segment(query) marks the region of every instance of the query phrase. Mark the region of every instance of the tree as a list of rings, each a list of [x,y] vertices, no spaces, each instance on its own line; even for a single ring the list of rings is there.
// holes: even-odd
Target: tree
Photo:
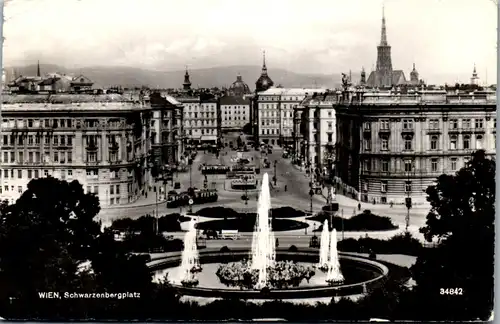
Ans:
[[[3,316],[30,318],[54,318],[83,317],[105,306],[105,303],[97,304],[87,300],[44,300],[39,297],[40,292],[99,292],[138,291],[151,288],[151,274],[144,263],[140,264],[136,258],[130,256],[117,245],[111,232],[102,233],[98,222],[93,220],[100,210],[98,198],[94,194],[84,193],[82,186],[76,180],[70,183],[49,177],[30,181],[28,187],[15,204],[7,206],[2,205],[0,209],[0,283],[0,307]],[[81,270],[81,264],[90,261],[91,267],[87,270]],[[93,303],[94,309],[88,309]]]
[[[495,161],[487,158],[483,150],[474,153],[470,162],[454,175],[442,175],[437,179],[437,183],[427,189],[427,199],[431,204],[431,209],[427,217],[426,226],[420,229],[428,242],[436,238],[440,243],[437,248],[425,250],[412,268],[413,276],[417,284],[415,291],[418,296],[414,299],[423,303],[420,309],[429,311],[420,313],[433,319],[461,320],[488,319],[492,310],[493,302],[494,223],[495,213]]]

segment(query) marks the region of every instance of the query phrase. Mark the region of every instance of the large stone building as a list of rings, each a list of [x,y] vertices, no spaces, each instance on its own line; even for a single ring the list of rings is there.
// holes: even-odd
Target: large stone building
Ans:
[[[443,90],[421,90],[404,93],[390,92],[367,92],[359,91],[340,97],[336,106],[337,131],[336,154],[336,174],[345,183],[359,190],[359,198],[363,201],[379,203],[403,203],[405,197],[411,197],[414,204],[425,203],[425,190],[441,173],[453,173],[460,169],[470,158],[472,152],[479,149],[484,149],[488,155],[494,157],[496,149],[496,94],[491,91],[458,92],[448,93]]]
[[[184,105],[183,117],[185,137],[192,144],[199,144],[203,143],[210,144],[216,144],[219,139],[220,133],[220,111],[218,101],[218,99],[212,96],[205,98],[202,96],[191,97],[187,96],[180,96],[175,99]]]
[[[103,206],[127,204],[136,200],[142,195],[146,195],[149,189],[155,182],[153,173],[166,164],[174,164],[182,162],[183,141],[182,136],[182,105],[171,98],[164,98],[156,93],[146,96],[142,95],[140,101],[131,101],[118,94],[89,95],[85,94],[67,94],[3,94],[2,99],[1,155],[0,198],[13,202],[20,196],[31,179],[48,176],[52,176],[65,180],[78,180],[87,192],[95,193]]]
[[[219,99],[219,102],[221,114],[221,130],[226,131],[234,130],[241,131],[246,124],[250,122],[250,99],[238,96],[224,96]]]
[[[273,145],[293,144],[294,109],[305,99],[308,94],[311,95],[315,93],[319,95],[325,93],[326,89],[301,89],[271,88],[265,91],[258,92],[254,98],[254,107],[253,111],[254,117],[254,124],[256,127],[256,133],[259,141]]]
[[[387,40],[387,35],[385,15],[383,11],[382,19],[381,36],[380,44],[377,47],[377,58],[375,71],[372,71],[366,81],[366,86],[376,88],[391,88],[394,86],[409,84],[416,85],[419,83],[419,76],[414,63],[412,72],[410,74],[410,79],[408,82],[402,70],[393,70],[391,52],[391,47]],[[364,75],[362,75],[361,84],[365,85]],[[365,74],[363,68],[362,74]]]
[[[335,162],[336,122],[336,114],[334,106],[337,102],[338,93],[334,92],[328,92],[328,93],[308,95],[299,106],[294,109],[294,129],[293,156],[294,160],[304,161],[306,165],[313,166],[325,172],[332,170]]]

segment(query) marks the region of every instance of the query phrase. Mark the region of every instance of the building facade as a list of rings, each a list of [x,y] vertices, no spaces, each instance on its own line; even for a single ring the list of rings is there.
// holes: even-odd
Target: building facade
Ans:
[[[184,130],[187,141],[192,144],[198,144],[205,143],[216,144],[220,135],[220,123],[218,122],[220,113],[218,99],[216,98],[205,99],[201,97],[191,97],[183,96],[174,98],[184,106],[183,114]]]
[[[176,159],[180,157],[181,142],[172,132],[178,132],[174,125],[168,127],[164,126],[167,119],[171,122],[179,117],[179,104],[174,107],[159,103],[157,95],[145,96],[139,101],[131,101],[118,94],[92,95],[57,94],[47,95],[3,95],[1,138],[2,149],[1,154],[0,199],[5,199],[12,203],[22,194],[30,180],[41,177],[52,176],[66,181],[78,180],[86,192],[93,193],[99,197],[102,206],[123,205],[134,201],[142,195],[147,195],[148,187],[154,184],[153,168],[172,161],[172,156]],[[153,162],[154,148],[158,140],[169,141],[163,154]],[[157,124],[161,120],[160,116],[164,116],[162,126],[158,129]],[[149,101],[151,97],[155,103],[151,105]]]
[[[301,103],[302,108],[297,107],[295,110],[300,112],[301,118],[299,122],[301,124],[299,128],[301,140],[293,146],[298,148],[298,158],[315,169],[321,170],[323,174],[332,173],[335,163],[336,126],[335,105],[338,99],[337,94],[336,92],[310,96]]]
[[[293,145],[294,117],[294,109],[305,99],[308,94],[311,95],[315,93],[319,95],[325,93],[327,89],[297,89],[271,88],[265,91],[257,93],[254,99],[255,105],[255,109],[254,113],[255,119],[254,123],[257,127],[257,132],[259,141],[273,145]]]
[[[445,90],[422,90],[406,93],[358,92],[350,102],[340,101],[337,105],[337,134],[336,153],[337,157],[336,174],[347,184],[357,189],[361,200],[366,202],[381,203],[404,203],[405,198],[412,198],[413,204],[421,204],[426,202],[425,190],[443,173],[455,173],[468,161],[475,150],[484,149],[488,155],[494,157],[496,149],[496,94],[490,91],[480,91],[448,94]]]
[[[221,114],[221,127],[223,131],[227,131],[234,130],[241,131],[246,124],[250,122],[250,99],[237,96],[224,96],[219,99],[220,108]]]

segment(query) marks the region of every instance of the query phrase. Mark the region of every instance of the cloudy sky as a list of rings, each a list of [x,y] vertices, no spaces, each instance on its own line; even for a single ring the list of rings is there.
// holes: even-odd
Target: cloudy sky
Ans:
[[[300,73],[336,73],[349,70],[358,71],[363,66],[370,71],[376,60],[376,47],[380,40],[382,0],[124,0],[6,0],[4,32],[5,37],[4,58],[6,67],[33,64],[38,60],[44,63],[59,64],[70,68],[100,65],[119,65],[161,70],[178,70],[187,65],[192,69],[228,65],[261,65],[262,50],[266,50],[268,68],[277,67]],[[422,77],[430,83],[468,81],[475,62],[480,77],[494,84],[496,77],[496,43],[497,11],[493,0],[385,0],[385,13],[394,69],[403,69],[408,75],[414,62]]]

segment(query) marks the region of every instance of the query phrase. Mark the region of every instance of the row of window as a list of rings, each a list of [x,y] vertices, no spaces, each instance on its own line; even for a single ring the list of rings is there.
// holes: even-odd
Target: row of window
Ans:
[[[240,114],[246,115],[248,113],[245,111],[235,111],[231,112],[230,110],[229,112],[227,111],[224,112],[225,115],[230,114],[230,115],[233,114],[239,115]]]
[[[413,160],[409,159],[403,160],[404,172],[415,172],[415,164]],[[430,158],[430,172],[440,172],[439,165],[441,159],[437,158]],[[458,171],[458,159],[459,158],[455,157],[448,158],[449,164],[448,162],[448,167],[450,171]],[[390,162],[387,160],[382,160],[380,166],[380,172],[389,172],[398,171],[390,169]],[[371,160],[364,160],[363,165],[363,171],[372,171],[372,164]],[[469,157],[465,157],[464,160],[468,162]],[[423,166],[422,169],[426,169]],[[445,162],[443,159],[443,163]]]
[[[278,115],[279,114],[275,111],[259,111],[259,115],[261,118],[266,117],[277,117]],[[283,110],[281,114],[282,118],[288,118],[286,117],[293,118],[293,112],[291,111],[288,112],[284,111]]]
[[[97,159],[98,157],[97,152],[91,151],[87,152],[86,153],[86,162],[89,163],[93,163],[98,162]],[[121,161],[120,156],[117,151],[113,150],[109,150],[108,155],[109,162],[117,162]],[[54,155],[54,161],[52,161],[57,163],[56,157],[58,156]]]
[[[234,116],[234,119],[232,119],[232,116],[227,117],[226,115],[224,118],[224,120],[240,120],[244,121],[246,120],[245,116],[241,116],[241,119],[240,116]]]
[[[188,104],[183,107],[188,109],[186,110],[192,110],[211,111],[215,111],[216,109],[216,105],[214,104],[207,105],[205,104],[200,105],[198,104]]]
[[[201,132],[201,135],[216,135],[216,130],[214,129],[195,129],[194,132],[196,133]],[[188,131],[187,129],[188,135],[193,135],[193,131],[194,130],[190,129]]]
[[[203,112],[197,113],[199,112],[190,113],[192,112],[185,112],[184,114],[185,118],[215,118],[215,113],[213,112],[209,113],[209,112],[206,113],[206,117]]]
[[[73,146],[73,137],[75,136],[69,135],[53,135],[49,136],[49,135],[44,136],[40,135],[16,135],[10,134],[12,135],[3,135],[3,145],[7,146],[22,145],[40,145],[43,137],[44,139],[43,141],[45,145],[50,145],[51,141],[53,145],[69,146]]]
[[[216,122],[212,120],[213,121],[205,120],[196,120],[198,121],[192,120],[186,120],[184,124],[186,126],[216,126]]]
[[[2,163],[41,163],[41,152],[28,152],[27,157],[24,153],[24,151],[17,152],[17,161],[15,152],[11,151],[4,151]],[[51,160],[50,152],[44,152],[44,158],[43,162],[47,163],[51,162],[63,164],[67,162],[68,163],[73,163],[73,153],[70,151],[55,151],[52,156],[54,158]]]
[[[450,135],[449,144],[449,150],[454,150],[463,149],[465,150],[474,148],[472,146],[471,139],[472,139],[471,135],[463,135],[461,149],[458,144],[458,135]],[[414,149],[413,144],[413,137],[408,135],[404,137],[404,151],[411,151]],[[430,137],[430,150],[440,150],[439,140],[439,136],[435,135]],[[475,136],[475,145],[474,149],[484,149],[484,136],[479,134]],[[389,151],[389,138],[387,137],[380,138],[381,146],[381,150],[385,151]],[[372,141],[369,139],[364,139],[364,151],[370,151],[372,146]],[[494,135],[494,148],[496,148],[496,135]]]
[[[259,99],[265,101],[263,100],[274,101],[279,101],[277,100],[286,101],[297,101],[302,100],[303,96],[300,97],[300,98],[296,96],[295,97],[291,96],[290,97],[282,96],[259,96]]]
[[[467,129],[472,128],[473,125],[477,129],[484,129],[484,119],[480,118],[474,119],[467,118],[461,120],[461,127]],[[428,125],[429,129],[438,129],[442,128],[441,124],[439,119],[429,119]],[[403,129],[414,129],[414,119],[402,119],[402,125]],[[449,120],[449,129],[458,129],[460,124],[460,120],[455,118]],[[389,130],[391,127],[391,122],[388,120],[380,120],[380,129]],[[371,123],[366,121],[363,125],[363,130],[371,130]],[[496,128],[496,119],[495,117],[493,127]]]

